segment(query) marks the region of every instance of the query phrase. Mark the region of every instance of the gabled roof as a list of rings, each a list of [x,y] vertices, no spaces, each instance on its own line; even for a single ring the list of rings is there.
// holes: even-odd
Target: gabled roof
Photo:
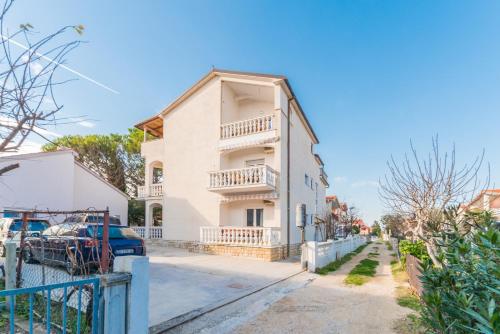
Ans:
[[[319,141],[299,102],[294,93],[288,80],[285,76],[281,75],[266,74],[250,72],[235,71],[219,69],[214,68],[169,105],[156,115],[141,122],[134,126],[142,130],[146,127],[149,132],[157,136],[163,136],[163,128],[159,125],[163,123],[163,116],[174,109],[197,91],[212,79],[218,76],[226,76],[242,78],[256,78],[281,84],[295,108],[298,112],[299,118],[303,121],[306,128],[312,138],[314,143],[319,143]]]

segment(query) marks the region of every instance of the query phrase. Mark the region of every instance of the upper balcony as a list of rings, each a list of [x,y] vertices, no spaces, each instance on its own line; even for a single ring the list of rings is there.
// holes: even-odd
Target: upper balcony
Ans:
[[[222,194],[267,191],[274,191],[278,189],[279,174],[273,169],[265,164],[261,166],[249,167],[244,168],[215,171],[209,173],[209,185],[208,190]]]
[[[220,127],[220,134],[219,149],[224,150],[256,146],[274,142],[278,139],[277,134],[275,117],[273,114],[264,116],[222,124]]]
[[[161,184],[152,184],[148,186],[138,186],[137,189],[138,198],[140,199],[151,198],[161,198],[163,195],[163,185]]]

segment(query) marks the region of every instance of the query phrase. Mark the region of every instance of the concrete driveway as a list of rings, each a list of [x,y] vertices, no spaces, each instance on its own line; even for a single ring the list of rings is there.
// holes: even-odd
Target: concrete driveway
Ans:
[[[150,305],[149,326],[156,326],[174,318],[173,323],[189,315],[236,298],[281,279],[288,277],[301,271],[299,261],[265,262],[260,260],[241,257],[222,256],[191,253],[186,250],[156,246],[150,246],[147,251],[150,258]]]

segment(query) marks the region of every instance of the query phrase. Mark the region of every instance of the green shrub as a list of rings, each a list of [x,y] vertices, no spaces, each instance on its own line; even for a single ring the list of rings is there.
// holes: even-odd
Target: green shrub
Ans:
[[[414,256],[422,261],[429,259],[425,244],[423,241],[419,240],[415,242],[412,242],[408,240],[402,240],[399,244],[399,249],[401,256],[401,261],[402,261],[404,265],[406,261],[406,254],[410,254]]]
[[[439,258],[442,264],[441,268],[432,265],[431,260],[424,261],[421,279],[424,289],[422,299],[424,303],[422,310],[422,319],[430,328],[432,333],[500,333],[500,231],[492,219],[490,214],[482,212],[469,215],[464,219],[457,223],[455,217],[449,218],[449,230],[440,233],[438,240],[439,250]],[[463,229],[470,223],[473,227],[467,235],[463,235]]]

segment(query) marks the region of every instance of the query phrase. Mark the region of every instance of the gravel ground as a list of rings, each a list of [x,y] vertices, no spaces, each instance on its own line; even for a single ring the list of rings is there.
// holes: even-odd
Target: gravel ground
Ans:
[[[372,333],[377,334],[394,333],[392,328],[395,321],[412,312],[396,304],[395,297],[395,290],[396,284],[392,277],[390,267],[391,256],[385,245],[381,245],[372,243],[360,254],[347,263],[338,271],[327,276],[319,277],[306,287],[295,291],[275,303],[267,310],[247,323],[237,328],[233,333],[340,333],[344,334],[355,333]],[[343,282],[349,271],[361,260],[367,257],[374,247],[378,247],[380,254],[377,258],[380,263],[375,277],[362,286],[346,286]]]

